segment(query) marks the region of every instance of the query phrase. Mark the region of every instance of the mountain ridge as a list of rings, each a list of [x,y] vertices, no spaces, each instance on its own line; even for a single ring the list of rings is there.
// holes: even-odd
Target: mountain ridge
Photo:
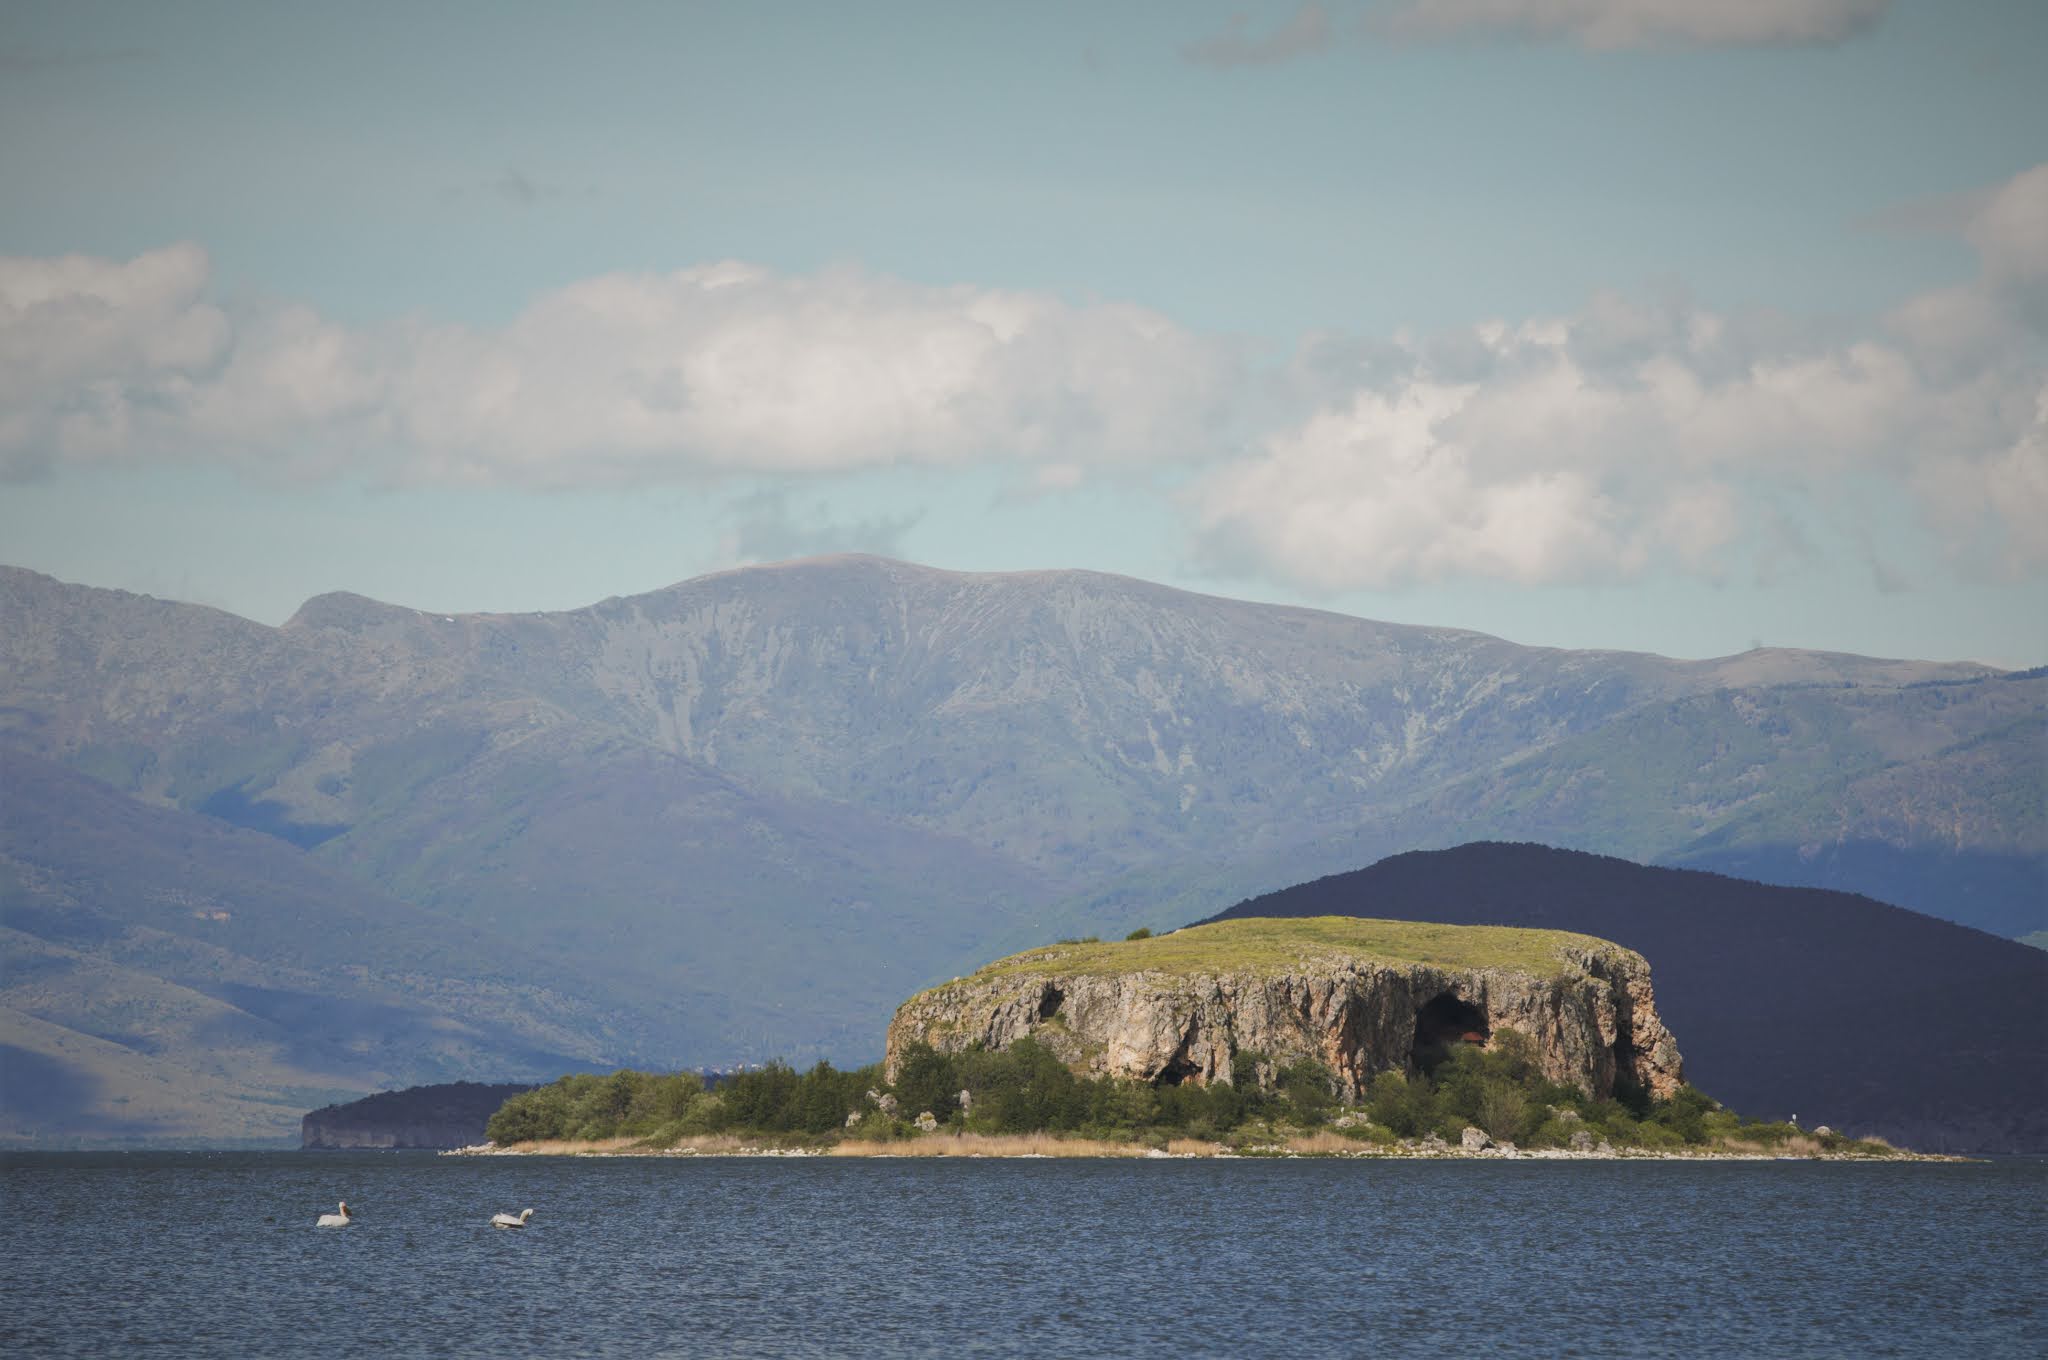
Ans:
[[[618,1055],[695,1064],[868,1057],[894,1003],[917,988],[1048,937],[1174,925],[1325,871],[1473,838],[1544,839],[1636,859],[1728,855],[1784,878],[1810,874],[2018,934],[2047,925],[2048,824],[2036,771],[2048,720],[2048,674],[1782,650],[1701,661],[1526,647],[1487,635],[1232,600],[1094,572],[952,573],[874,558],[842,557],[732,570],[563,612],[445,615],[328,591],[276,628],[215,610],[0,570],[0,745],[89,777],[140,804],[257,830],[386,897],[546,957],[618,998]]]

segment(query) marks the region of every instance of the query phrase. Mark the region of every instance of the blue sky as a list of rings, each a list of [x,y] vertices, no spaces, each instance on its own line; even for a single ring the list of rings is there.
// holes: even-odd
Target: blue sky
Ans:
[[[1719,655],[1761,642],[2027,665],[2048,661],[2048,95],[2048,7],[1835,0],[1681,8],[1655,0],[1435,0],[1238,4],[982,6],[5,5],[0,33],[0,561],[281,620],[308,594],[339,587],[435,609],[563,608],[749,560],[858,548],[964,570],[1088,566],[1224,593],[1482,629],[1530,642]]]

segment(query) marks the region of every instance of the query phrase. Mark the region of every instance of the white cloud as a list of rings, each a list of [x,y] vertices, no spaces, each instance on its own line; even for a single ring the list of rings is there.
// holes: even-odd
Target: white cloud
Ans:
[[[1613,509],[1579,471],[1563,467],[1492,468],[1468,446],[1443,436],[1444,423],[1469,407],[1479,392],[1474,386],[1444,386],[1423,380],[1390,397],[1360,391],[1348,405],[1321,411],[1299,429],[1273,438],[1264,455],[1217,471],[1198,491],[1195,504],[1210,555],[1230,566],[1250,565],[1299,584],[1326,590],[1468,574],[1530,582],[1580,574],[1615,556]]]
[[[797,277],[730,262],[659,275],[603,275],[541,297],[502,329],[420,323],[354,330],[294,306],[229,317],[204,299],[205,256],[187,246],[120,262],[84,259],[0,261],[0,348],[9,415],[0,427],[0,455],[18,476],[61,458],[217,452],[317,473],[347,465],[403,479],[548,484],[660,478],[688,470],[826,471],[896,463],[943,464],[989,459],[1124,461],[1195,456],[1215,447],[1236,368],[1229,348],[1140,307],[970,287],[930,287],[847,269]]]
[[[2048,564],[2048,370],[2036,306],[2048,266],[2048,172],[2031,170],[1989,195],[1967,229],[1983,266],[1977,282],[1907,301],[1878,334],[1829,337],[1765,316],[1731,317],[1670,300],[1646,304],[1602,294],[1573,316],[1475,327],[1448,337],[1358,342],[1317,336],[1296,360],[1297,381],[1318,407],[1309,417],[1198,481],[1187,499],[1204,555],[1224,568],[1332,591],[1462,577],[1527,582],[1610,579],[1662,566],[1708,576],[1760,563],[1777,550],[1760,530],[1774,501],[1798,497],[1825,513],[1833,489],[1871,478],[1911,496],[1957,556],[2022,572]]]
[[[1968,542],[1987,525],[1997,526],[1991,553],[1998,565],[2016,576],[2048,564],[2048,381],[2043,381],[2033,398],[2032,416],[2008,446],[1981,458],[1950,452],[1929,459],[1913,478],[1914,489],[1931,514],[1955,542]]]
[[[52,258],[0,257],[0,476],[31,474],[66,458],[97,458],[121,452],[167,407],[174,407],[215,372],[229,350],[232,329],[225,314],[202,299],[209,266],[202,250],[183,245],[150,252],[125,263],[75,255]]]
[[[1891,0],[1405,0],[1380,19],[1382,29],[1402,37],[1431,38],[1493,32],[1543,39],[1567,39],[1596,50],[1669,46],[1700,47],[1742,47],[1837,44],[1871,28],[1886,14]]]

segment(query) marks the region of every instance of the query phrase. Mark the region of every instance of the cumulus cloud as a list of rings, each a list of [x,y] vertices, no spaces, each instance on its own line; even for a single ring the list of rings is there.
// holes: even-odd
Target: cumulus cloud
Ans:
[[[1263,34],[1251,31],[1249,18],[1242,14],[1232,15],[1223,31],[1184,46],[1181,53],[1188,61],[1220,68],[1278,63],[1330,47],[1335,35],[1329,15],[1319,4],[1306,4],[1272,30]]]
[[[151,425],[214,377],[231,349],[232,327],[226,315],[202,297],[210,269],[203,251],[184,244],[117,262],[75,255],[52,258],[0,257],[0,474],[18,476],[45,470],[59,460],[110,457],[127,449]]]
[[[1569,40],[1594,50],[1654,47],[1752,47],[1838,44],[1872,28],[1888,11],[1891,0],[1404,0],[1379,18],[1379,28],[1397,36],[1424,39],[1493,33],[1538,39]]]
[[[2048,562],[2048,165],[1983,192],[1954,227],[1978,253],[1974,280],[1912,297],[1860,328],[1603,292],[1569,315],[1475,325],[1435,336],[1308,336],[1283,372],[1246,370],[1230,346],[1141,307],[979,287],[935,287],[849,269],[790,275],[731,261],[661,274],[607,274],[543,295],[503,326],[347,325],[300,305],[228,309],[210,298],[205,253],[180,245],[121,261],[82,257],[0,259],[0,476],[33,477],[62,464],[168,457],[226,458],[269,475],[550,487],[655,482],[724,472],[793,480],[891,466],[1011,465],[1023,496],[1066,493],[1095,482],[1177,487],[1200,553],[1228,571],[1331,590],[1458,578],[1537,582],[1607,579],[1666,568],[1703,576],[1780,571],[1804,550],[1792,507],[1828,507],[1844,488],[1875,486],[1909,499],[1959,559],[2026,573]],[[774,499],[737,506],[732,555],[762,557],[860,547],[890,552],[915,521],[884,517],[848,523]],[[1855,542],[1862,510],[1836,511]]]
[[[1612,579],[1662,567],[1711,576],[1782,554],[1758,529],[1784,496],[1824,505],[1832,488],[1873,479],[1910,494],[1958,554],[2025,572],[2048,564],[2048,361],[2038,300],[2048,275],[2048,173],[2034,169],[1997,189],[1965,228],[1983,266],[1976,283],[1908,300],[1876,334],[1831,335],[1769,315],[1727,316],[1673,297],[1647,302],[1603,294],[1570,316],[1395,341],[1313,337],[1294,368],[1314,413],[1197,482],[1188,499],[1204,556],[1222,568],[1329,590],[1473,577],[1528,582]]]
[[[0,345],[8,412],[0,431],[0,457],[16,476],[68,457],[113,457],[212,450],[319,474],[345,466],[411,480],[558,484],[655,479],[685,470],[793,472],[995,459],[1116,461],[1187,457],[1215,447],[1236,365],[1229,348],[1141,307],[973,287],[932,287],[847,269],[791,276],[732,261],[663,274],[601,276],[544,295],[502,328],[483,329],[419,322],[369,329],[345,327],[301,306],[231,316],[205,299],[206,257],[188,246],[120,262],[82,258],[0,260]]]

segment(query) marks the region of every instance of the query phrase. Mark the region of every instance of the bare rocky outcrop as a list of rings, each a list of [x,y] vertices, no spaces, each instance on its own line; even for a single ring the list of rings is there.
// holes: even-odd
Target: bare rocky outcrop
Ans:
[[[900,1007],[888,1031],[885,1064],[892,1080],[907,1049],[921,1043],[943,1052],[1007,1048],[1028,1035],[1078,1071],[1160,1084],[1230,1082],[1238,1054],[1281,1065],[1308,1057],[1328,1066],[1346,1099],[1354,1099],[1380,1071],[1415,1071],[1435,1048],[1460,1043],[1488,1044],[1508,1028],[1529,1037],[1544,1075],[1604,1098],[1627,1081],[1665,1098],[1684,1084],[1678,1046],[1656,1012],[1648,962],[1632,951],[1603,943],[1562,958],[1563,970],[1551,975],[1505,968],[1464,969],[1341,957],[1306,959],[1275,970],[1110,973],[998,970],[962,979],[915,996]]]

